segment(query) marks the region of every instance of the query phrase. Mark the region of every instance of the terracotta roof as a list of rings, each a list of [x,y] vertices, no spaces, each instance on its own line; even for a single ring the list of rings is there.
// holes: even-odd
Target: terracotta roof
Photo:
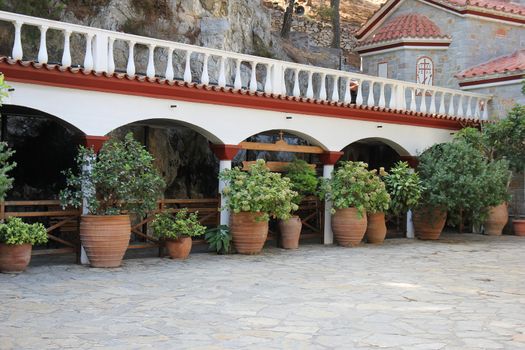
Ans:
[[[453,122],[462,127],[466,125],[479,125],[481,121],[476,119],[447,115],[426,113],[374,106],[359,105],[347,103],[291,96],[258,91],[254,92],[244,89],[236,89],[232,87],[220,87],[216,85],[207,85],[193,82],[189,83],[179,80],[168,81],[162,78],[151,78],[141,75],[130,76],[123,73],[98,73],[94,71],[86,71],[82,68],[65,67],[55,64],[42,64],[32,61],[18,61],[0,55],[0,73],[3,65],[15,68],[12,72],[17,72],[21,69],[35,69],[41,71],[48,71],[57,74],[68,76],[76,75],[80,78],[101,79],[108,79],[107,83],[87,83],[81,88],[99,90],[94,86],[103,86],[105,91],[112,91],[113,82],[118,81],[151,85],[152,89],[159,89],[157,94],[159,98],[166,96],[166,88],[177,88],[188,89],[192,99],[196,99],[196,90],[223,93],[219,98],[223,102],[224,94],[238,96],[242,95],[274,101],[280,100],[335,107],[342,109],[384,113],[391,113],[393,117],[398,115],[400,120],[406,118],[406,124],[433,124],[432,121],[449,123]],[[7,74],[6,80],[23,81],[28,79],[37,84],[36,73],[23,73],[24,77],[20,78]],[[146,92],[144,88],[135,87],[133,92],[138,95],[152,96],[151,89]],[[62,82],[52,85],[76,88],[64,80]],[[263,102],[264,109],[270,109],[271,103]],[[113,93],[121,93],[118,89]],[[9,70],[5,68],[4,73]],[[170,98],[176,97],[169,95]],[[307,107],[310,109],[315,107]]]
[[[412,13],[410,14],[397,16],[391,19],[387,22],[374,34],[366,40],[358,44],[358,46],[364,46],[377,43],[391,41],[398,39],[408,38],[429,39],[449,39],[450,37],[442,33],[440,28],[426,16],[418,14]]]
[[[525,71],[525,48],[517,51],[512,54],[499,57],[478,65],[469,68],[457,74],[456,77],[461,78],[472,78],[495,74],[514,74]]]
[[[525,6],[518,3],[516,3],[506,0],[442,0],[442,2],[447,3],[458,6],[469,6],[483,8],[501,12],[517,14],[521,15],[525,15]]]

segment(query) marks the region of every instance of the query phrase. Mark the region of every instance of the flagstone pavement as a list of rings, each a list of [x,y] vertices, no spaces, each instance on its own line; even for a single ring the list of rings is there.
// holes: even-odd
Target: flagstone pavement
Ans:
[[[357,248],[343,248],[335,246],[305,245],[295,252],[270,247],[257,256],[194,254],[184,262],[155,258],[128,259],[119,269],[94,269],[73,264],[33,265],[22,275],[0,275],[0,349],[307,349],[525,349],[525,237],[506,236],[492,237],[465,234],[447,236],[438,243],[404,239],[389,240],[383,245],[363,245]]]

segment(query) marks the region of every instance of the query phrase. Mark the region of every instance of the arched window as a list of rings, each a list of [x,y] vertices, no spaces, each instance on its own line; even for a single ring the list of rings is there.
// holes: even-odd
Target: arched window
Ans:
[[[423,56],[417,59],[416,66],[416,83],[427,85],[433,85],[434,71],[434,65],[432,59],[426,56]]]

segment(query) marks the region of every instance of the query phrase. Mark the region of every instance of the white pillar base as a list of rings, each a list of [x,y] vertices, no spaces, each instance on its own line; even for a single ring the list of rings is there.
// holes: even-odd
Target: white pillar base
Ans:
[[[331,223],[331,218],[332,220],[331,213],[332,205],[331,201],[325,200],[324,224],[324,231],[323,244],[330,245],[334,243],[333,233]],[[334,165],[323,165],[323,178],[327,179],[331,178],[334,167]]]
[[[413,215],[411,210],[410,209],[407,213],[407,223],[406,221],[407,228],[406,237],[411,239],[415,238],[415,231],[412,217]]]
[[[81,249],[80,262],[83,265],[89,265],[90,263],[84,248],[81,244],[80,251]]]
[[[229,225],[229,221],[230,213],[228,209],[223,209],[220,213],[220,225]],[[221,171],[225,169],[231,169],[232,160],[220,160],[219,165],[219,171]],[[219,180],[219,193],[222,193],[222,191],[226,185],[227,185],[225,181]],[[225,208],[226,206],[226,197],[221,195],[221,204],[220,202],[221,208]]]

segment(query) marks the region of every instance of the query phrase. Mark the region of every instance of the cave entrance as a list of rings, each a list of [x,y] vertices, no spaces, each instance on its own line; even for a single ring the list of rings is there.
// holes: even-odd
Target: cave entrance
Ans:
[[[342,150],[344,153],[340,161],[361,161],[368,164],[369,169],[375,169],[379,171],[380,168],[384,168],[388,172],[392,166],[393,166],[405,156],[409,154],[400,146],[388,140],[376,138],[364,139],[351,143]],[[406,214],[399,217],[391,217],[387,215],[386,218],[387,230],[387,234],[386,238],[400,238],[405,237],[406,227]]]
[[[174,213],[186,207],[189,212],[198,212],[200,223],[208,227],[216,227],[220,221],[218,186],[219,161],[211,150],[209,145],[210,141],[203,131],[193,126],[169,119],[148,119],[125,125],[111,131],[107,136],[112,138],[123,139],[125,135],[131,132],[136,140],[142,143],[153,156],[155,165],[166,182],[166,188],[163,199],[159,201],[158,209]],[[162,255],[162,245],[155,239],[151,235],[149,224],[154,218],[155,212],[145,217],[132,217],[132,233],[130,246],[126,254],[127,258],[138,256],[136,252],[138,248],[153,249],[159,249]],[[197,250],[206,250],[204,237],[194,237],[194,245]]]
[[[268,167],[271,171],[284,172],[286,165],[296,159],[300,159],[309,163],[316,171],[319,178],[322,174],[322,167],[319,156],[325,152],[323,148],[306,139],[303,135],[297,135],[293,131],[273,130],[268,130],[251,136],[239,144],[241,149],[233,160],[232,164],[247,170],[249,166],[259,159],[264,159]],[[308,196],[303,199],[296,214],[300,217],[303,225],[300,238],[301,242],[322,243],[323,237],[323,226],[324,202],[319,200],[317,196]],[[267,241],[272,241],[279,242],[278,222],[272,219],[270,222],[270,227]]]

